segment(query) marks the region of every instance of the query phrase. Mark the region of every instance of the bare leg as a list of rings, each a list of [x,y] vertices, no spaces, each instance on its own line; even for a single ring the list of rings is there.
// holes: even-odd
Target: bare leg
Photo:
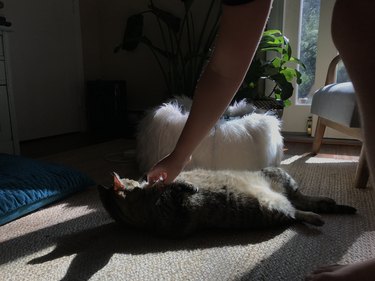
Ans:
[[[348,265],[333,265],[322,267],[318,269],[308,276],[306,277],[305,281],[319,281],[332,280],[359,281],[357,280],[365,281],[369,281],[374,280],[375,273],[375,269],[374,265],[375,263],[375,259],[371,259],[369,260]]]
[[[370,173],[374,179],[375,173],[375,130],[372,128],[375,121],[375,93],[373,86],[375,58],[372,54],[373,50],[373,46],[369,37],[373,32],[373,28],[375,25],[375,18],[373,14],[375,10],[375,0],[363,0],[359,1],[347,0],[337,0],[334,10],[332,21],[332,33],[333,39],[347,69],[356,90],[358,102],[362,120],[362,126],[364,133],[364,141],[366,149]],[[367,261],[348,265],[333,265],[320,268],[305,279],[311,281],[336,280],[374,280],[375,272],[375,259],[371,259]]]
[[[357,94],[357,98],[362,119],[362,125],[364,133],[364,140],[367,152],[370,174],[375,175],[375,133],[373,127],[375,120],[375,105],[374,98],[375,93],[373,85],[373,80],[375,76],[375,58],[372,54],[373,50],[372,40],[368,40],[372,33],[375,25],[375,19],[374,15],[375,7],[375,0],[363,0],[359,1],[349,0],[337,0],[334,10],[332,21],[332,34],[334,42],[344,62]]]

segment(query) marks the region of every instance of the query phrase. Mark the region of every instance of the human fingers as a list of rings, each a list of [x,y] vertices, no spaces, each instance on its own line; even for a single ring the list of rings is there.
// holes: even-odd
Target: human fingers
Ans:
[[[151,169],[147,175],[147,182],[151,184],[156,182],[157,181],[162,181],[164,182],[167,178],[167,172],[164,170],[156,168],[152,169]]]

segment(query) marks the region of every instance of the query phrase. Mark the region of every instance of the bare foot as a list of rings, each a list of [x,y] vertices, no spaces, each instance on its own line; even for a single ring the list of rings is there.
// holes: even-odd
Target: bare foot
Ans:
[[[361,280],[362,281],[370,281],[374,280],[375,274],[375,259],[371,259],[366,261],[352,264],[344,265],[338,265],[338,264],[321,267],[316,270],[312,273],[306,277],[305,281],[332,281],[336,280],[355,281]]]

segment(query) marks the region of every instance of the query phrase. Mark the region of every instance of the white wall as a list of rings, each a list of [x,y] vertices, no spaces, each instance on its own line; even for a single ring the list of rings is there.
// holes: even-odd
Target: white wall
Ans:
[[[81,29],[81,35],[83,60],[84,74],[85,80],[90,80],[100,78],[102,78],[102,70],[101,47],[101,12],[100,7],[104,1],[102,0],[79,0],[80,13]]]
[[[115,47],[121,43],[127,17],[135,13],[147,8],[147,0],[128,1],[118,0],[111,0],[107,1],[103,0],[80,0],[82,34],[85,80],[105,79],[112,80],[126,80],[128,93],[127,97],[128,101],[128,107],[132,109],[142,109],[159,103],[165,96],[165,87],[164,82],[158,67],[152,55],[146,47],[141,46],[133,52],[122,51],[116,54],[113,51]],[[154,25],[145,25],[147,34],[156,34]]]
[[[78,131],[82,130],[84,121],[83,92],[83,81],[82,58],[79,22],[79,12],[76,0],[39,0],[35,1],[23,0],[5,0],[5,15],[13,24],[13,31],[10,35],[10,49],[16,117],[18,125],[18,133],[20,140],[27,140]]]

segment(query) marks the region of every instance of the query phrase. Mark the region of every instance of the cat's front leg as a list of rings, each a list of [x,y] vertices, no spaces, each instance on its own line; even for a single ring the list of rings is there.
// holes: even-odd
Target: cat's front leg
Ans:
[[[321,216],[315,213],[306,211],[296,210],[295,217],[296,220],[300,222],[307,223],[317,226],[321,226],[324,225],[324,222]]]

